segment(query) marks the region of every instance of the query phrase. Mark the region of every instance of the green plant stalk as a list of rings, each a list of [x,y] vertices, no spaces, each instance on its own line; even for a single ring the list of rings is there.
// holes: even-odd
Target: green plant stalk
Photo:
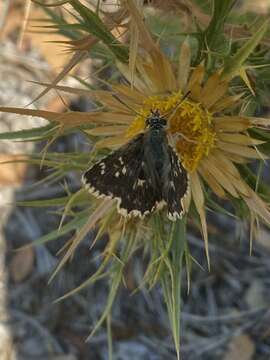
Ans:
[[[224,0],[222,1],[218,0],[214,0],[213,3],[213,15],[209,24],[204,33],[205,41],[205,42],[210,50],[214,51],[216,46],[217,46],[220,39],[220,36],[224,33],[223,29],[224,29],[225,22],[230,12],[236,1],[234,0]]]
[[[201,35],[201,40],[199,45],[198,58],[196,63],[200,63],[206,55],[208,62],[208,67],[211,67],[213,64],[211,53],[217,53],[221,46],[224,42],[224,26],[227,18],[230,12],[236,1],[234,0],[222,0],[224,1],[216,0],[212,0],[212,6],[213,8],[211,21],[207,27]]]
[[[183,258],[185,253],[186,235],[186,217],[178,220],[172,224],[171,232],[170,236],[172,241],[170,257],[169,256],[166,263],[167,267],[161,275],[161,282],[168,313],[169,318],[171,326],[177,355],[177,358],[180,359],[180,326],[181,304],[181,280],[183,265]]]
[[[113,360],[113,342],[112,335],[111,318],[111,314],[109,313],[107,317],[107,322],[106,320],[107,326],[107,330],[108,348],[108,356],[109,360]]]

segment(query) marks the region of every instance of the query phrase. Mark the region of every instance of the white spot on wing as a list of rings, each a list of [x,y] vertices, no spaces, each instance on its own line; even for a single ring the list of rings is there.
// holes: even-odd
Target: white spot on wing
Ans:
[[[175,191],[175,185],[173,181],[170,181],[170,187],[174,189]]]
[[[180,218],[182,218],[182,211],[181,213],[175,212],[171,213],[168,213],[168,217],[171,221],[175,221]]]
[[[156,205],[155,206],[158,211],[162,209],[166,204],[166,201],[164,200],[159,201],[161,202],[156,202]]]
[[[184,206],[184,201],[185,199],[188,195],[190,191],[190,182],[188,174],[187,175],[187,189],[184,195],[180,200],[182,211],[180,212],[176,212],[170,213],[169,211],[167,215],[169,219],[169,220],[174,221],[178,220],[176,219],[181,219],[186,211],[185,207]]]

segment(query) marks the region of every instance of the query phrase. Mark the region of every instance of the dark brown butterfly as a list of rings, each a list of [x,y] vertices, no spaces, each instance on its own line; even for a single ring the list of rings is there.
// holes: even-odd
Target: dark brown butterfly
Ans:
[[[189,186],[188,175],[181,163],[178,156],[168,142],[166,131],[167,120],[157,110],[152,112],[146,121],[146,128],[145,132],[138,135],[129,142],[107,156],[87,170],[82,178],[84,186],[95,196],[100,198],[105,197],[117,200],[117,206],[120,214],[127,217],[134,216],[142,217],[167,205],[167,215],[170,220],[174,221],[178,218],[181,218],[184,212],[183,201],[188,191]]]

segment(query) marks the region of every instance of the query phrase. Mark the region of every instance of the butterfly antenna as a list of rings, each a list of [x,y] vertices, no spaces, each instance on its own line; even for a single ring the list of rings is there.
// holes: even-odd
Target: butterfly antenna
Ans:
[[[133,112],[137,115],[140,115],[140,113],[138,112],[123,101],[118,95],[115,94],[111,95],[123,105],[127,108]]]
[[[192,92],[190,91],[189,91],[184,95],[183,96],[173,109],[169,110],[167,113],[163,114],[162,113],[162,117],[166,117],[165,118],[170,115],[176,112],[178,108],[185,100],[189,95]]]

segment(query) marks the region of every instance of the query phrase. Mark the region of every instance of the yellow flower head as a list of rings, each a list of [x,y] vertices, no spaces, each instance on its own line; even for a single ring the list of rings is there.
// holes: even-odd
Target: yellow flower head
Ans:
[[[159,110],[161,114],[168,114],[169,121],[168,126],[168,136],[172,136],[175,145],[175,149],[179,155],[183,165],[189,172],[193,172],[197,167],[202,157],[208,155],[215,142],[215,133],[212,122],[212,117],[210,112],[203,108],[201,104],[188,99],[181,100],[183,96],[181,93],[176,93],[162,98],[161,96],[151,96],[145,100],[138,116],[136,116],[134,120],[127,130],[127,137],[131,138],[140,132],[144,131],[146,118],[150,115],[151,109],[155,109]]]

